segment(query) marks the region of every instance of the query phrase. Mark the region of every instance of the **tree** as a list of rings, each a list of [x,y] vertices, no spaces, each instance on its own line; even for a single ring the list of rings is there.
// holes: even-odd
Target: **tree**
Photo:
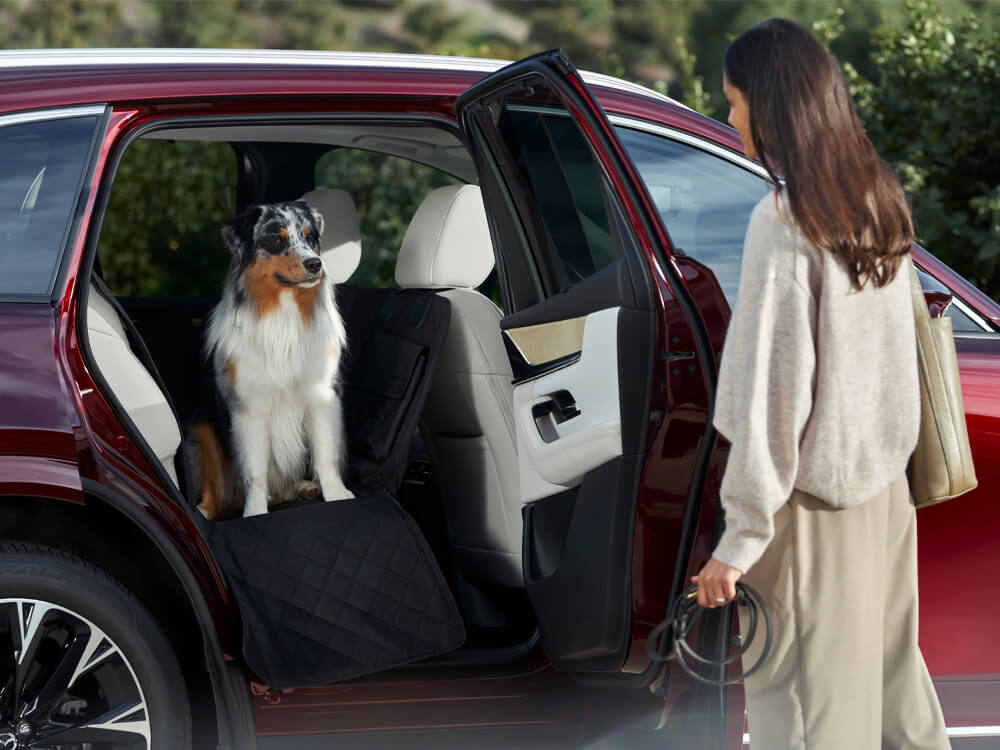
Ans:
[[[906,0],[904,26],[898,29],[884,27],[873,32],[878,78],[869,80],[848,63],[845,71],[866,130],[880,154],[893,166],[911,201],[917,235],[922,244],[994,298],[1000,297],[1000,126],[1000,33],[985,39],[979,20],[971,13],[955,23],[929,0]]]

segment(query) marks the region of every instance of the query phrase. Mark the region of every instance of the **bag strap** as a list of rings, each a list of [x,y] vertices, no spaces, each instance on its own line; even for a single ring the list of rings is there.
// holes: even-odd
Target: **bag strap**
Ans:
[[[930,315],[925,296],[917,274],[916,267],[911,258],[909,262],[911,282],[911,296],[915,319],[920,318],[930,320]]]

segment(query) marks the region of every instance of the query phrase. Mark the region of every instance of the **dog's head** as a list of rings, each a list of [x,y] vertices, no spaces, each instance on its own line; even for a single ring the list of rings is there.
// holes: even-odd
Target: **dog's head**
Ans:
[[[235,266],[257,284],[279,291],[283,288],[311,288],[319,284],[324,274],[320,251],[320,238],[324,224],[321,214],[303,201],[288,202],[253,206],[242,212],[222,228],[222,235],[233,256]]]

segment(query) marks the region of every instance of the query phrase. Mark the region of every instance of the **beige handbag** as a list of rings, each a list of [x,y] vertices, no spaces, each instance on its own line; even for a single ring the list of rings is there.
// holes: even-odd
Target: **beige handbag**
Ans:
[[[953,337],[951,319],[944,316],[932,319],[914,266],[909,262],[911,270],[911,291],[916,329],[921,405],[921,415],[918,442],[909,464],[908,475],[911,495],[917,508],[935,504],[959,496],[977,487],[977,481],[972,460],[961,390],[956,350]]]

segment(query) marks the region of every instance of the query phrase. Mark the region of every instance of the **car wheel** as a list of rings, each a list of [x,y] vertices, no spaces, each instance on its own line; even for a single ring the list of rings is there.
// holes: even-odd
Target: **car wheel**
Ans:
[[[19,748],[44,748],[48,750],[93,750],[190,748],[191,727],[190,710],[182,674],[167,638],[139,602],[121,585],[91,565],[59,550],[14,541],[0,543],[0,750]]]

